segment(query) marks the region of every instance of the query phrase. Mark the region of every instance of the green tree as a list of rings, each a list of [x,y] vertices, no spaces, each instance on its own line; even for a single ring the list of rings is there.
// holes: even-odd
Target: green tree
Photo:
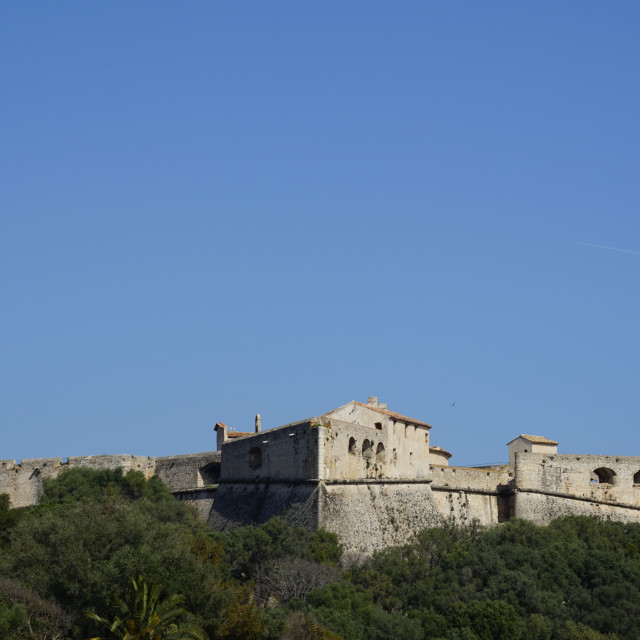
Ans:
[[[183,607],[184,599],[181,595],[173,595],[160,600],[161,588],[157,585],[150,586],[143,577],[139,576],[136,580],[131,578],[131,589],[126,599],[116,599],[115,607],[117,611],[116,617],[111,621],[91,612],[87,613],[89,617],[108,629],[110,637],[122,640],[207,640],[207,634],[199,627],[182,623],[180,619],[188,615],[188,611]],[[98,637],[91,640],[100,640]]]
[[[614,634],[603,634],[595,630],[590,627],[579,622],[567,621],[560,630],[559,640],[617,640],[618,637]]]
[[[11,508],[9,495],[5,494],[0,494],[0,548],[6,547],[9,536],[9,531],[18,521],[20,511]]]

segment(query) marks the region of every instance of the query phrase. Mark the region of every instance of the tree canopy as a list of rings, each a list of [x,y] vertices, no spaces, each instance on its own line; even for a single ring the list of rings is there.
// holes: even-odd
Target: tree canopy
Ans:
[[[26,510],[11,510],[7,498],[0,498],[0,638],[97,638],[114,625],[115,634],[128,612],[138,611],[135,597],[147,591],[146,601],[180,614],[167,621],[166,629],[201,629],[210,639],[275,640],[291,638],[365,640],[637,640],[640,611],[640,526],[580,517],[560,518],[544,528],[516,518],[492,529],[448,524],[418,532],[409,545],[384,550],[348,567],[340,565],[342,549],[336,535],[325,531],[312,533],[275,518],[258,527],[243,527],[223,533],[210,530],[192,509],[175,499],[157,478],[146,479],[139,472],[98,472],[77,467],[46,483],[40,505]]]

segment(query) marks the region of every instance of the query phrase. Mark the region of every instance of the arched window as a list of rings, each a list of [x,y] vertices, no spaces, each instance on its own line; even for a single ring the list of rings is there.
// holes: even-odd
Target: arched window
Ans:
[[[348,447],[348,453],[354,455],[356,455],[357,452],[356,447],[356,442],[355,438],[351,437],[350,436]]]
[[[640,484],[640,471],[639,471],[635,473],[633,479],[634,484]]]
[[[372,443],[367,439],[366,438],[363,442],[362,447],[362,455],[367,458],[371,457],[373,454],[373,450]]]
[[[592,474],[591,481],[592,483],[607,484],[614,484],[614,480],[616,476],[616,472],[609,468],[602,467],[594,470]]]
[[[262,465],[262,453],[259,447],[254,447],[249,451],[248,458],[248,464],[249,468],[255,470],[259,469]]]
[[[379,443],[377,446],[376,451],[376,461],[379,462],[384,462],[385,460],[385,454],[384,456],[385,449],[383,443]]]

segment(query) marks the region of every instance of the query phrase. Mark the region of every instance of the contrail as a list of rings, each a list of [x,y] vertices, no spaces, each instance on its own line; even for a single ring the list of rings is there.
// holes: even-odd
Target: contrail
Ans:
[[[572,241],[573,243],[589,247],[605,249],[620,252],[632,254],[636,255],[640,255],[640,251],[636,251],[627,249],[603,245],[588,243],[576,241]]]

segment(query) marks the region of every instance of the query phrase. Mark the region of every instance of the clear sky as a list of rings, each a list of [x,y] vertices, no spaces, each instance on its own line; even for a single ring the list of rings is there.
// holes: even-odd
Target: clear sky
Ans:
[[[560,452],[640,455],[639,421],[640,132],[640,6],[636,1],[448,2],[418,0],[402,2],[154,2],[5,2],[0,8],[0,459],[116,453],[163,455],[213,450],[216,421],[249,431],[258,411],[266,428],[313,416],[350,401],[377,394],[390,408],[433,424],[432,442],[453,451],[452,465],[506,461],[506,442],[522,432],[560,440]]]

